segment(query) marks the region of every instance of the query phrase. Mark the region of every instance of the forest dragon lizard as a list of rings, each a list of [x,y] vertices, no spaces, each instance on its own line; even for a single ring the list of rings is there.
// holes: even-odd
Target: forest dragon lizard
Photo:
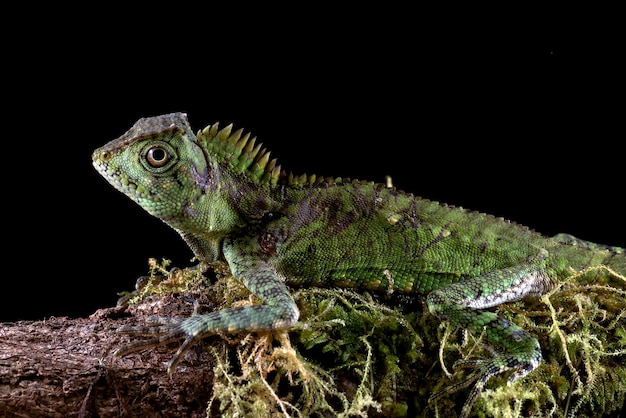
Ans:
[[[538,340],[518,326],[485,309],[528,296],[540,296],[574,272],[597,266],[605,266],[619,276],[626,275],[626,250],[592,243],[563,234],[550,238],[507,220],[424,199],[378,183],[287,174],[248,133],[215,123],[194,134],[183,112],[140,119],[125,134],[93,152],[93,166],[116,188],[177,231],[187,243],[205,271],[218,261],[227,262],[232,274],[265,303],[168,320],[163,324],[133,330],[163,334],[116,351],[120,355],[148,346],[185,339],[168,366],[171,372],[186,349],[201,338],[219,332],[239,332],[289,329],[298,321],[299,311],[286,285],[314,287],[343,287],[424,295],[430,313],[474,334],[479,335],[498,352],[491,358],[470,362],[475,369],[467,381],[476,382],[461,412],[465,417],[490,377],[510,370],[510,382],[523,377],[539,366],[542,356]]]

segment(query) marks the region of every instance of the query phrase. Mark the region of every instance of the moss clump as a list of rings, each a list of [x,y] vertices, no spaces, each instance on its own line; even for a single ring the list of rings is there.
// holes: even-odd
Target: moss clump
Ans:
[[[469,390],[463,389],[429,404],[428,399],[432,394],[463,380],[471,370],[459,369],[448,375],[446,366],[460,359],[489,357],[493,354],[481,344],[480,337],[449,329],[426,311],[420,300],[402,296],[376,295],[351,290],[310,288],[294,290],[293,295],[301,311],[299,323],[287,332],[261,333],[208,339],[196,349],[209,349],[215,360],[211,397],[207,410],[207,416],[364,417],[457,416]],[[511,385],[506,384],[507,375],[493,377],[474,405],[471,417],[543,417],[608,416],[624,407],[626,387],[626,278],[603,267],[573,275],[539,300],[506,304],[497,308],[498,314],[526,329],[540,340],[544,359],[538,369]],[[178,270],[175,277],[167,271],[168,265],[155,263],[151,271],[153,277],[130,300],[137,302],[151,296],[173,292],[205,292],[213,309],[261,303],[224,267],[218,270],[218,281],[208,287],[195,269]],[[155,278],[166,272],[167,280]]]
[[[208,284],[205,278],[197,268],[188,268],[182,269],[176,268],[168,269],[171,264],[170,260],[164,259],[159,263],[155,258],[148,259],[149,275],[140,277],[137,281],[134,291],[130,292],[127,291],[119,293],[118,306],[123,305],[127,305],[132,306],[152,296],[161,296],[173,293],[183,293]]]
[[[301,321],[288,333],[259,333],[247,336],[236,345],[234,357],[224,341],[222,349],[213,351],[217,362],[213,394],[208,410],[208,416],[336,416],[341,417],[406,416],[409,408],[399,392],[404,391],[400,362],[420,358],[421,340],[408,322],[398,311],[387,308],[364,295],[345,290],[304,289],[294,292],[294,298],[301,308]]]

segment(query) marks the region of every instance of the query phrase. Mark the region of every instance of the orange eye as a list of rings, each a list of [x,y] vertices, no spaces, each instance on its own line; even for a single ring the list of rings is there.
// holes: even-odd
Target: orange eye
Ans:
[[[146,158],[149,164],[155,168],[162,167],[170,161],[170,154],[168,150],[160,146],[156,146],[151,148],[147,151]]]

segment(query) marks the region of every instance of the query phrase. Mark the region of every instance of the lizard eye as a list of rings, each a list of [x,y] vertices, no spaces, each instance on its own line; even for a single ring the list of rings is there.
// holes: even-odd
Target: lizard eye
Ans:
[[[146,158],[149,164],[153,167],[157,168],[162,167],[170,161],[171,156],[169,152],[166,148],[159,146],[154,146],[147,150]]]

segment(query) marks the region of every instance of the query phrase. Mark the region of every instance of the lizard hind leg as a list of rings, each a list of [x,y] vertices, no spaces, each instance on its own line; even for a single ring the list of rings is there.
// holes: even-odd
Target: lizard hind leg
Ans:
[[[494,349],[492,358],[473,360],[466,359],[457,361],[454,368],[472,368],[473,370],[465,380],[433,395],[429,401],[433,402],[445,395],[466,387],[475,382],[463,407],[461,417],[468,416],[474,402],[490,379],[494,376],[508,371],[512,372],[508,380],[509,384],[525,376],[540,365],[542,357],[539,342],[534,337],[512,322],[497,316],[494,312],[481,310],[505,302],[519,299],[527,295],[540,293],[545,277],[536,267],[527,266],[510,268],[485,274],[435,290],[428,295],[427,301],[430,312],[443,320],[449,321],[453,325],[469,331],[475,335],[480,335],[485,343]]]
[[[456,361],[453,366],[454,370],[465,369],[473,369],[463,381],[447,387],[433,394],[428,400],[431,405],[444,396],[458,391],[474,384],[464,403],[460,417],[467,417],[471,411],[473,404],[481,393],[490,379],[495,376],[508,371],[513,371],[507,380],[509,384],[525,376],[539,366],[542,358],[540,347],[536,339],[521,329],[517,329],[509,336],[518,345],[506,347],[502,353],[494,353],[494,357],[487,359],[464,359]],[[482,312],[484,316],[493,316],[494,323],[485,326],[485,334],[489,339],[487,326],[497,330],[499,341],[507,340],[502,330],[506,330],[517,326],[488,312]]]

